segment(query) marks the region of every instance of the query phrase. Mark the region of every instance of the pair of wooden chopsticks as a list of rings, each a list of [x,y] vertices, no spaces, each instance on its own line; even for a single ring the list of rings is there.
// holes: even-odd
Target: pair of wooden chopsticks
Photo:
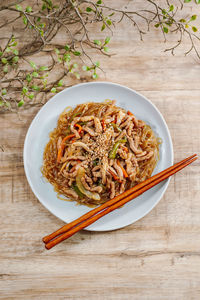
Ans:
[[[161,182],[182,169],[193,162],[197,159],[197,155],[195,154],[181,161],[159,173],[146,180],[105,203],[98,207],[90,211],[77,219],[66,225],[49,235],[44,237],[43,241],[45,244],[46,249],[50,249],[61,242],[73,235],[77,232],[93,223],[105,215],[118,208],[119,208],[128,202],[137,197],[143,193]]]

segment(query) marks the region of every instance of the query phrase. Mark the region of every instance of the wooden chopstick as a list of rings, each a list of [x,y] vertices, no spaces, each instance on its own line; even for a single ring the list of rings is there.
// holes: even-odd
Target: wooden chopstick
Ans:
[[[116,197],[108,201],[102,205],[96,208],[82,216],[76,220],[64,226],[55,232],[43,238],[44,243],[46,243],[45,247],[48,249],[52,248],[52,247],[71,236],[80,230],[88,226],[100,218],[108,213],[130,201],[141,194],[180,170],[197,159],[196,154],[195,154],[170,167],[163,171],[155,175],[143,182],[137,185],[131,189]]]
[[[63,233],[67,231],[80,223],[86,219],[88,219],[102,210],[112,205],[127,196],[138,190],[147,184],[155,180],[166,173],[167,172],[172,170],[178,166],[191,159],[197,155],[195,154],[179,162],[174,165],[155,175],[137,185],[114,198],[99,206],[92,210],[75,220],[65,225],[56,231],[49,235],[44,237],[43,240],[44,243],[47,243],[54,238]]]

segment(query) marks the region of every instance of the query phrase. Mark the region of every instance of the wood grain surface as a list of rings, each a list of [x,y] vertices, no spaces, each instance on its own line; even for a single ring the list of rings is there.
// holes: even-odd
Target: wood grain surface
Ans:
[[[34,196],[25,177],[22,154],[24,141],[27,130],[38,109],[34,107],[21,112],[21,121],[15,113],[0,114],[0,183],[0,292],[0,299],[114,299],[134,299],[200,300],[200,185],[199,160],[173,177],[166,193],[158,205],[146,216],[132,225],[117,231],[101,233],[82,231],[49,251],[45,250],[41,238],[64,224],[47,211]],[[145,42],[140,42],[134,28],[125,22],[117,27],[111,46],[114,56],[110,58],[103,57],[101,61],[106,74],[100,76],[100,80],[105,80],[123,84],[140,92],[152,101],[162,113],[169,127],[173,139],[175,160],[178,161],[194,153],[200,153],[200,65],[194,53],[184,58],[183,51],[178,51],[174,57],[164,52],[165,46],[162,42],[162,35],[154,30],[143,37]],[[122,5],[126,1],[121,0]]]

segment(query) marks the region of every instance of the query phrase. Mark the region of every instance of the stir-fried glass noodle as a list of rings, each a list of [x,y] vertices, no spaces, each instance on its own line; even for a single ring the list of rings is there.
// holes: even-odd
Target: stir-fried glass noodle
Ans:
[[[101,204],[112,198],[151,176],[157,162],[159,155],[159,139],[156,138],[150,126],[139,120],[130,112],[116,106],[114,101],[106,101],[102,103],[86,103],[78,105],[73,109],[68,108],[60,115],[57,126],[50,134],[50,140],[46,146],[44,153],[44,160],[42,170],[43,174],[54,187],[56,192],[78,202],[78,203],[88,205],[96,205]]]

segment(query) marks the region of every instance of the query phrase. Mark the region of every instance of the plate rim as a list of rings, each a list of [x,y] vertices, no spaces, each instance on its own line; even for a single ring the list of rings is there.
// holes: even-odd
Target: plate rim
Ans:
[[[172,138],[167,124],[162,114],[155,105],[155,104],[150,101],[147,97],[133,89],[123,85],[117,83],[104,81],[97,81],[95,82],[88,82],[76,84],[68,88],[66,88],[52,97],[52,98],[47,101],[37,113],[31,122],[28,129],[24,140],[23,155],[23,161],[25,174],[29,185],[33,193],[37,199],[49,212],[62,221],[67,224],[67,222],[65,221],[48,207],[46,205],[40,198],[39,195],[33,185],[29,175],[28,169],[26,164],[27,158],[27,153],[26,149],[28,144],[28,139],[30,135],[31,130],[34,125],[34,122],[38,119],[40,115],[49,103],[53,102],[56,97],[60,94],[65,92],[67,90],[71,90],[80,86],[89,85],[98,85],[102,84],[105,85],[109,85],[122,88],[134,93],[138,95],[146,101],[150,103],[156,111],[161,118],[166,130],[168,137],[169,141],[170,159],[170,165],[172,165],[174,161],[174,155]],[[136,222],[146,216],[149,212],[153,210],[155,206],[159,203],[166,191],[170,182],[171,178],[170,176],[166,181],[163,190],[157,200],[148,210],[133,221],[129,222],[126,224],[115,228],[109,229],[102,229],[84,228],[84,230],[96,232],[112,231],[120,229],[130,225]]]

